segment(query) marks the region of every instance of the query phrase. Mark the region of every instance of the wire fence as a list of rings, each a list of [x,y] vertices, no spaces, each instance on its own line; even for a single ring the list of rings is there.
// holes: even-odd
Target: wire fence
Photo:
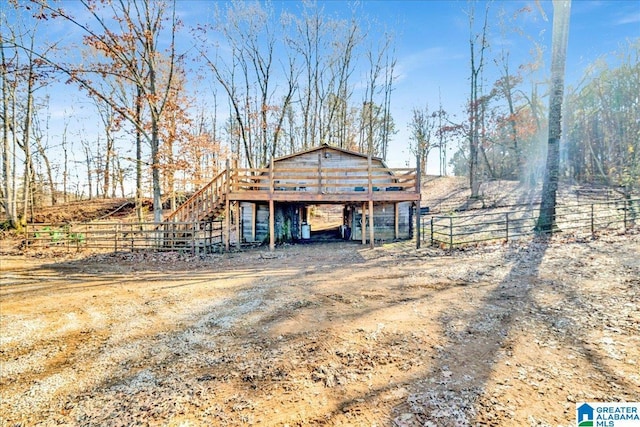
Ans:
[[[162,251],[180,251],[194,253],[208,253],[220,251],[223,246],[223,232],[222,221],[191,222],[135,223],[125,223],[103,222],[70,224],[29,224],[25,227],[23,249],[37,249],[57,248],[71,250],[80,250],[87,249],[116,252],[149,250]]]
[[[507,241],[534,234],[540,207],[528,206],[469,215],[452,214],[448,215],[422,216],[421,238],[423,242],[428,242],[433,245],[451,249],[456,247],[488,241],[502,240]],[[635,227],[640,199],[632,199],[569,205],[560,205],[556,207],[556,226],[552,233],[569,232],[575,234],[595,237],[597,233],[604,231],[626,231],[631,228]]]
[[[131,223],[104,222],[55,224],[29,224],[24,228],[23,250],[53,249],[80,250],[87,249],[118,252],[147,250],[188,252],[193,254],[218,252],[224,249],[223,220],[197,222]],[[423,242],[448,249],[481,242],[501,240],[507,241],[533,235],[539,210],[538,206],[518,206],[474,214],[425,215],[421,217],[421,238]],[[592,236],[604,231],[626,231],[636,226],[640,205],[640,198],[569,205],[556,206],[556,228],[553,233],[570,232],[575,235]]]

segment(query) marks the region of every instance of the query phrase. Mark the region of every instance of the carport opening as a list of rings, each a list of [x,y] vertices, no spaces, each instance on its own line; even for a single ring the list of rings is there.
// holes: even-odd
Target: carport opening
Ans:
[[[309,228],[309,234],[306,234],[303,229],[302,242],[332,241],[343,240],[347,240],[351,236],[346,233],[345,205],[339,204],[321,204],[319,205],[310,205],[306,207],[306,221],[303,222],[303,227],[308,224]]]

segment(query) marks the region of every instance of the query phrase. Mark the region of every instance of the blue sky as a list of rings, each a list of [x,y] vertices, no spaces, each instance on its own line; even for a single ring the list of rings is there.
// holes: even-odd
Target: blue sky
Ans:
[[[428,106],[430,110],[436,109],[440,100],[445,110],[461,119],[469,89],[469,42],[470,32],[467,11],[470,4],[466,1],[440,0],[423,1],[411,0],[390,1],[386,0],[366,0],[356,4],[373,24],[372,33],[388,31],[394,33],[397,62],[397,77],[392,100],[392,114],[398,131],[391,145],[388,162],[391,167],[404,167],[409,160],[413,166],[413,156],[408,149],[409,129],[412,108]],[[596,1],[574,0],[572,4],[568,54],[566,70],[567,84],[576,83],[581,77],[586,67],[595,60],[617,50],[627,40],[640,37],[640,0],[612,0]],[[489,48],[487,52],[486,79],[489,87],[498,76],[492,62],[503,47],[510,52],[511,69],[515,70],[519,65],[532,61],[531,51],[536,43],[543,49],[544,67],[536,78],[542,81],[549,66],[553,9],[551,1],[500,0],[489,3]],[[178,1],[178,9],[183,11],[187,25],[212,15],[213,2],[197,1]],[[328,14],[349,18],[353,4],[342,1],[334,0],[318,2]],[[503,10],[509,19],[515,12],[524,9],[530,10],[521,14],[502,31],[496,17]],[[274,7],[294,13],[300,8],[297,1],[273,1]],[[479,33],[486,2],[476,3],[476,22],[475,31]],[[437,162],[434,154],[429,164],[429,173],[438,173]],[[520,35],[512,29],[516,27],[522,30]]]
[[[409,121],[412,107],[421,107],[428,103],[430,109],[437,109],[439,92],[445,110],[460,115],[469,90],[469,22],[465,11],[468,7],[467,1],[364,1],[366,12],[397,29],[397,45],[398,67],[401,74],[394,92],[392,108],[399,132],[394,140],[399,149],[392,152],[389,162],[399,166],[408,155],[403,143],[408,137],[407,125]],[[640,0],[617,0],[595,1],[573,0],[572,5],[566,73],[567,85],[577,84],[587,66],[595,60],[617,50],[627,40],[640,38]],[[515,25],[521,26],[524,34],[508,32],[503,37],[496,19],[490,19],[489,37],[491,49],[487,54],[486,77],[490,85],[497,75],[491,60],[499,53],[500,46],[504,46],[511,54],[512,69],[531,60],[530,51],[536,41],[545,49],[543,59],[547,70],[550,63],[551,30],[553,10],[551,1],[540,1],[539,5],[532,1],[495,1],[490,4],[490,17],[503,8],[510,16],[516,11],[526,7],[530,8],[531,12],[520,14]],[[478,31],[485,5],[483,1],[476,6],[476,19]],[[430,173],[437,173],[436,164],[430,161]],[[545,13],[547,20],[541,15],[540,6]]]
[[[379,1],[366,0],[359,3],[361,10],[373,23],[371,32],[394,32],[397,63],[396,71],[397,77],[392,99],[392,113],[398,133],[394,136],[389,154],[388,164],[393,167],[403,167],[409,162],[413,166],[414,160],[408,149],[409,127],[412,108],[429,106],[430,110],[437,109],[440,98],[445,110],[461,119],[469,89],[469,21],[465,12],[470,4],[466,1]],[[568,86],[577,83],[587,66],[598,58],[605,57],[612,60],[611,54],[627,41],[640,38],[640,0],[612,0],[596,1],[574,0],[572,5],[566,73]],[[497,0],[490,3],[489,51],[487,51],[486,80],[489,87],[498,75],[492,62],[502,47],[509,50],[512,70],[532,59],[530,54],[535,42],[543,48],[545,67],[536,78],[541,81],[550,61],[552,14],[552,1]],[[60,84],[49,89],[51,95],[52,139],[60,136],[64,117],[75,114],[70,123],[70,138],[99,128],[93,105],[72,86]],[[202,0],[177,0],[178,13],[185,20],[185,28],[178,37],[185,37],[180,43],[189,44],[190,37],[188,27],[211,19],[215,2]],[[48,21],[42,23],[52,40],[64,37],[68,40],[77,39],[77,31],[62,23]],[[501,32],[496,17],[500,10],[504,10],[509,17],[522,8],[529,8],[529,12],[520,14],[513,26],[520,27],[522,34],[511,31]],[[350,4],[336,0],[319,2],[327,12],[348,19],[350,15]],[[275,9],[285,9],[293,13],[299,9],[299,2],[291,1],[273,1]],[[476,7],[476,31],[479,31],[486,2],[477,2]],[[438,173],[436,156],[432,155],[428,173]],[[63,6],[74,8],[74,1],[64,1]],[[77,161],[83,160],[79,148]]]

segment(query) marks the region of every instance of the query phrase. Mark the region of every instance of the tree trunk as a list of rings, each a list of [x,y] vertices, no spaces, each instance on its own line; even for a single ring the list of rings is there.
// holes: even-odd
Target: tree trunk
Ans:
[[[159,139],[159,125],[157,117],[152,112],[151,132],[152,177],[154,222],[158,223],[162,221],[161,183],[160,178]]]
[[[549,132],[547,160],[541,200],[540,212],[536,227],[537,233],[550,233],[556,226],[555,219],[556,209],[556,195],[558,186],[559,166],[559,146],[561,135],[562,101],[563,97],[565,64],[568,36],[571,0],[554,0],[553,4],[554,8],[552,44],[551,88],[549,114]]]
[[[139,223],[143,221],[142,208],[142,131],[138,128],[136,128],[136,160],[135,164],[136,176],[135,208],[136,212],[136,217]],[[138,85],[137,87],[135,111],[135,120],[140,123],[142,116],[142,88]]]
[[[33,104],[33,86],[35,77],[33,74],[33,63],[32,61],[29,70],[27,92],[27,103],[25,112],[23,132],[23,143],[21,147],[25,156],[24,164],[23,195],[23,209],[22,218],[25,219],[28,217],[31,187],[33,172],[32,163],[32,159],[29,141],[31,136],[31,123]]]
[[[93,197],[93,184],[92,161],[90,149],[88,142],[87,144],[83,143],[83,147],[85,152],[85,161],[87,169],[87,174],[88,194],[88,198],[90,201]]]
[[[57,202],[55,183],[53,179],[52,167],[48,157],[46,154],[46,150],[42,144],[41,138],[37,138],[36,140],[38,152],[44,162],[47,179],[51,194],[50,195],[50,201],[52,206],[56,206]]]
[[[111,181],[111,176],[110,171],[112,161],[112,157],[113,147],[114,144],[110,129],[108,129],[106,133],[106,141],[105,156],[103,168],[103,198],[108,198]]]
[[[470,64],[471,72],[470,85],[469,118],[469,141],[470,145],[469,156],[469,179],[471,191],[471,198],[478,198],[480,186],[480,174],[478,157],[479,155],[481,119],[479,107],[481,101],[481,93],[482,73],[484,65],[484,53],[487,46],[487,37],[489,5],[487,4],[485,11],[484,21],[480,38],[479,58],[476,64],[476,50],[475,41],[478,37],[473,35],[473,26],[475,18],[475,10],[472,8],[470,12]]]
[[[63,132],[61,144],[63,152],[63,162],[64,160],[63,169],[63,202],[66,203],[68,202],[68,155],[67,140],[66,135],[67,137],[67,123],[65,123],[64,131]]]
[[[8,74],[3,72],[2,75],[2,102],[3,122],[2,169],[2,179],[3,185],[1,190],[3,198],[2,202],[10,228],[15,228],[17,224],[17,206],[13,183],[15,180],[15,170],[12,166],[11,159],[16,157],[9,138],[10,130],[9,99],[9,88]],[[4,70],[6,63],[5,52],[2,33],[0,36],[0,53],[1,63]]]

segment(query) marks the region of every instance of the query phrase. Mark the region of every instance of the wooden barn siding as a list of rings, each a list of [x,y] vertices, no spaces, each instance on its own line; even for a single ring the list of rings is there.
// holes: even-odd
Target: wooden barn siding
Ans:
[[[269,211],[268,204],[256,204],[244,202],[241,203],[242,213],[242,230],[241,232],[244,242],[264,242],[268,241],[269,235]],[[299,214],[296,214],[296,210],[301,208],[295,204],[278,204],[275,205],[275,231],[276,241],[288,241],[300,238],[300,225]],[[257,208],[256,221],[256,236],[254,241],[252,237],[252,218],[254,206]]]
[[[269,231],[269,210],[267,204],[257,204],[244,202],[241,203],[242,213],[242,231],[243,241],[248,242],[263,242],[268,239]],[[252,217],[254,208],[256,208],[256,235],[254,241],[252,234]]]
[[[394,211],[394,206],[391,202],[387,204],[374,204],[374,238],[387,241],[394,240],[395,236]],[[399,206],[399,230],[398,239],[407,239],[411,238],[411,216],[412,202],[402,202],[398,204]],[[353,216],[352,229],[352,240],[362,240],[361,218],[362,214],[356,211]],[[367,241],[369,237],[368,224],[369,216],[367,211]]]
[[[319,159],[323,169],[342,168],[358,168],[362,171],[346,172],[328,172],[322,174],[322,183],[332,185],[328,186],[323,185],[322,191],[325,193],[354,192],[356,187],[361,187],[368,192],[368,178],[358,179],[341,180],[335,175],[348,176],[365,176],[368,165],[368,159],[328,148],[325,149],[281,160],[274,163],[274,170],[286,169],[309,168],[309,172],[318,171]],[[317,174],[311,179],[302,179],[298,178],[286,179],[280,179],[280,184],[286,184],[287,190],[294,186],[300,191],[318,192],[318,179]],[[379,159],[372,159],[372,175],[380,178],[375,180],[373,185],[382,188],[393,185],[395,179],[388,172],[380,171],[376,172],[376,169],[381,169],[385,167]],[[345,187],[333,186],[344,182]],[[294,175],[294,173],[282,173],[286,175]],[[329,153],[329,157],[325,157],[325,153]]]
[[[277,204],[275,207],[275,234],[277,242],[296,240],[301,238],[301,227],[299,215],[295,211],[300,208],[295,204],[288,204]]]

